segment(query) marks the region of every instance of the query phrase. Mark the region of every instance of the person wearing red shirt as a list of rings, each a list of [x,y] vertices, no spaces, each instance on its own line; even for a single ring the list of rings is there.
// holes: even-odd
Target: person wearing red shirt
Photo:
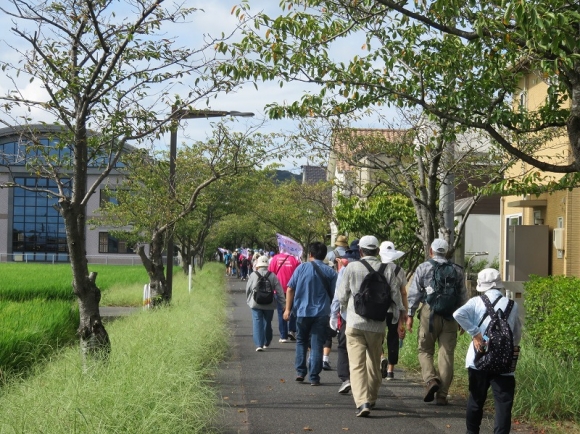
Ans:
[[[301,262],[294,256],[287,253],[281,248],[280,253],[273,256],[268,266],[268,270],[276,275],[282,287],[285,295],[287,290],[287,285],[295,270]],[[279,343],[287,343],[289,340],[296,341],[296,317],[292,315],[289,321],[285,321],[283,317],[284,309],[278,305],[278,321],[280,336]]]

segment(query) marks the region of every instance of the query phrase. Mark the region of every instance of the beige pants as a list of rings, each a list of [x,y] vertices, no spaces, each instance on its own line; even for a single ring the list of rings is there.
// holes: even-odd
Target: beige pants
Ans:
[[[349,362],[351,389],[355,403],[357,408],[366,403],[374,403],[377,399],[382,380],[380,365],[382,346],[385,336],[385,330],[381,333],[371,332],[361,330],[349,327],[347,322],[346,334],[347,348]]]
[[[454,369],[454,353],[457,341],[458,323],[454,320],[446,320],[442,317],[438,315],[434,315],[433,322],[433,330],[431,334],[429,331],[429,324],[430,310],[428,304],[423,304],[419,311],[420,319],[420,324],[418,334],[418,356],[421,367],[423,380],[427,383],[434,379],[441,381],[438,396],[446,397],[451,383],[453,379]],[[435,343],[438,343],[438,362],[439,376],[437,373],[434,366]]]

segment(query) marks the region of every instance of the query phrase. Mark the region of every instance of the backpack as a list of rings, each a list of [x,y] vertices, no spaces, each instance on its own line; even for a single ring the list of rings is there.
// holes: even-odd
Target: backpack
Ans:
[[[244,257],[241,262],[241,266],[243,267],[247,267],[249,263],[248,259],[245,257]]]
[[[512,310],[514,304],[514,300],[509,300],[505,312],[500,309],[496,312],[494,306],[502,297],[498,297],[493,305],[484,293],[481,297],[486,306],[487,311],[478,325],[481,325],[488,314],[491,319],[487,327],[485,334],[488,338],[487,343],[487,348],[485,352],[476,352],[474,364],[477,369],[496,374],[503,374],[513,372],[512,362],[514,354],[513,334],[510,326],[508,322],[508,318]]]
[[[269,279],[270,271],[268,271],[265,275],[255,272],[258,276],[258,280],[255,290],[254,288],[253,298],[256,303],[262,305],[267,305],[272,303],[274,299],[274,292],[273,287]]]
[[[459,300],[459,290],[461,286],[460,276],[455,268],[454,264],[449,261],[443,262],[438,262],[432,259],[428,261],[433,265],[433,274],[430,286],[434,291],[426,296],[426,301],[429,305],[432,314],[437,314],[447,319],[451,319],[453,313],[458,306]]]
[[[369,272],[364,278],[358,293],[354,294],[354,309],[356,314],[366,318],[378,321],[385,321],[387,316],[387,312],[392,303],[391,294],[391,288],[384,273],[388,264],[381,264],[378,270],[374,270],[365,260],[359,261],[366,267]]]

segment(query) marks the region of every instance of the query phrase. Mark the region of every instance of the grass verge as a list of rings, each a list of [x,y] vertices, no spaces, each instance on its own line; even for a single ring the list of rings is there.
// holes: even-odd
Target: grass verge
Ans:
[[[32,375],[24,380],[12,380],[0,390],[0,433],[44,432],[57,434],[64,433],[210,433],[217,416],[216,395],[211,378],[227,349],[228,335],[226,320],[223,268],[218,264],[207,264],[194,278],[192,294],[188,294],[186,277],[179,274],[174,277],[173,301],[171,306],[152,311],[141,311],[127,318],[109,323],[108,330],[112,344],[111,359],[106,365],[91,366],[86,373],[82,366],[78,347],[63,350],[48,364],[35,367]]]

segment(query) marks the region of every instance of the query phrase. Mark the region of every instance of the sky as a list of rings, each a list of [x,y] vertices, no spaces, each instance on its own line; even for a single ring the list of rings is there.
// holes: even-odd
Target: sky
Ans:
[[[266,118],[265,105],[274,102],[292,102],[299,99],[306,91],[316,92],[316,86],[297,83],[287,83],[281,88],[277,82],[258,83],[258,90],[251,84],[247,84],[232,93],[220,95],[212,101],[209,109],[214,110],[253,112],[255,118],[237,118],[234,123],[234,127],[243,130],[248,126],[263,122]],[[203,9],[188,17],[189,23],[162,30],[177,37],[177,44],[192,44],[196,47],[204,36],[220,36],[222,32],[229,33],[236,27],[237,19],[231,12],[233,7],[237,4],[236,0],[184,0],[184,5]],[[203,140],[211,135],[211,127],[218,119],[187,120],[178,133],[178,142]],[[20,45],[21,41],[5,31],[0,38],[0,59],[17,65],[19,57],[13,50],[7,49],[6,44],[11,44],[21,48],[28,48]],[[289,120],[268,120],[260,129],[262,133],[295,131],[297,122]],[[251,0],[252,11],[264,10],[271,16],[277,16],[280,11],[277,0]],[[365,40],[361,36],[361,40],[354,39],[341,45],[341,52],[336,54],[345,59],[361,47]],[[18,83],[24,95],[36,98],[43,93],[39,83],[26,81]],[[309,163],[303,158],[294,158],[281,161],[283,169],[299,173],[301,165]],[[3,94],[14,86],[0,73],[0,93]],[[9,18],[0,13],[0,24],[5,29],[10,26]],[[166,140],[155,146],[158,148],[169,147],[169,135]],[[36,113],[32,112],[31,117],[44,121],[42,112]],[[377,126],[365,121],[364,127]],[[209,108],[204,104],[200,104],[199,109]]]

